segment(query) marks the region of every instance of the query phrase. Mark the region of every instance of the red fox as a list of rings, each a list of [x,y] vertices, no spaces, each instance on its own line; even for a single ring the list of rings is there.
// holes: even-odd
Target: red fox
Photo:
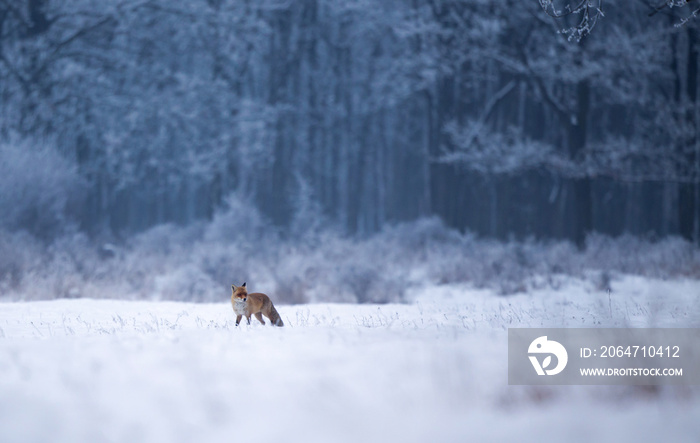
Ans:
[[[232,293],[231,300],[234,311],[236,315],[236,326],[238,326],[243,315],[245,315],[249,325],[251,315],[254,315],[264,326],[265,322],[262,317],[263,313],[269,319],[272,325],[279,326],[284,326],[279,314],[273,305],[270,299],[266,294],[260,293],[248,293],[246,287],[245,281],[242,286],[238,286],[232,285]]]

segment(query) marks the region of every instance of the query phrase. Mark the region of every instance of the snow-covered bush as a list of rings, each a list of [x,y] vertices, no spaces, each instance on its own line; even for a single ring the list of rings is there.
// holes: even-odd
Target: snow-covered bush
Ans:
[[[18,288],[21,284],[27,271],[31,269],[37,269],[41,267],[42,253],[42,247],[39,241],[26,232],[23,231],[11,233],[5,230],[0,229],[0,294],[6,294]]]
[[[606,289],[617,274],[634,274],[657,278],[700,278],[700,250],[680,238],[669,238],[654,242],[629,236],[615,238],[591,235],[583,253],[569,242],[528,240],[503,242],[476,238],[473,234],[456,232],[434,218],[396,225],[368,238],[357,238],[340,234],[332,229],[310,230],[300,237],[281,234],[244,202],[231,197],[228,207],[216,215],[211,222],[187,226],[160,225],[119,244],[106,244],[76,233],[67,233],[46,244],[25,232],[0,231],[0,296],[7,299],[43,299],[75,297],[184,300],[214,302],[228,299],[231,284],[247,282],[251,290],[265,292],[281,303],[330,302],[361,303],[401,302],[410,299],[411,289],[427,284],[465,283],[480,288],[490,288],[502,296],[543,287],[558,288],[568,276],[589,280],[600,290]]]
[[[621,273],[638,274],[659,278],[664,278],[675,275],[694,277],[700,276],[700,251],[690,243],[679,237],[671,237],[653,242],[629,235],[624,235],[616,239],[600,235],[591,235],[587,240],[587,246],[583,255],[585,264],[595,264],[601,269],[610,269]]]
[[[255,205],[247,202],[243,200],[235,194],[231,194],[226,199],[224,203],[224,207],[215,214],[211,223],[207,226],[204,239],[209,242],[220,242],[230,244],[244,245],[248,247],[260,246],[260,240],[273,233],[271,227],[265,221],[258,211]]]

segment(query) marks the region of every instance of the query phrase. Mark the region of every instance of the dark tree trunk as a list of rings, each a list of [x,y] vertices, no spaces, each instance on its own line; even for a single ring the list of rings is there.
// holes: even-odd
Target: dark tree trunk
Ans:
[[[46,0],[29,0],[28,5],[29,15],[31,22],[28,32],[29,37],[41,34],[47,31],[50,25],[50,23],[45,14],[44,7],[45,9]]]
[[[592,189],[591,178],[586,176],[573,179],[573,198],[574,202],[572,226],[573,230],[573,239],[580,248],[584,248],[586,236],[593,230],[592,203]],[[582,160],[587,138],[587,123],[590,105],[590,85],[588,80],[581,80],[576,87],[577,108],[576,113],[576,121],[569,125],[569,143],[571,155],[574,159]]]
[[[697,159],[696,145],[697,141],[697,133],[694,133],[682,147],[686,161],[693,173],[695,183],[684,183],[679,186],[679,225],[680,233],[684,238],[698,242],[698,217],[697,198],[696,194],[698,190],[697,183],[699,179],[696,163]],[[687,89],[688,105],[685,117],[688,125],[698,130],[695,124],[695,117],[697,102],[698,71],[697,32],[692,27],[688,27],[688,50],[687,73]]]

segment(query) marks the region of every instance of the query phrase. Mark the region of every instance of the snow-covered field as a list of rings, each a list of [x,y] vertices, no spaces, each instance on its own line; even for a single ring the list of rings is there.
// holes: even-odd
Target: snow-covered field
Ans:
[[[611,293],[599,291],[584,281],[570,280],[558,291],[546,290],[506,297],[460,285],[413,288],[406,305],[357,305],[323,304],[277,306],[287,326],[279,329],[255,323],[236,327],[226,293],[219,304],[201,304],[80,299],[0,304],[0,442],[205,442],[209,441],[368,442],[479,441],[560,442],[565,441],[700,442],[700,390],[696,387],[663,387],[657,390],[634,387],[575,386],[549,387],[507,386],[507,327],[564,326],[700,327],[700,282],[653,280],[627,276],[613,281]]]

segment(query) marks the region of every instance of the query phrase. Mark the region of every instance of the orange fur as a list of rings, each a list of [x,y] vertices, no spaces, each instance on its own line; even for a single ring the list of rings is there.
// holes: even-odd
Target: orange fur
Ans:
[[[236,326],[238,326],[242,317],[245,316],[249,325],[250,323],[250,318],[253,314],[263,325],[265,323],[261,315],[265,315],[270,321],[272,325],[279,326],[284,326],[279,314],[272,303],[270,299],[266,294],[260,293],[248,293],[246,287],[246,282],[241,286],[232,285],[232,292],[231,301],[234,312],[236,315]]]

